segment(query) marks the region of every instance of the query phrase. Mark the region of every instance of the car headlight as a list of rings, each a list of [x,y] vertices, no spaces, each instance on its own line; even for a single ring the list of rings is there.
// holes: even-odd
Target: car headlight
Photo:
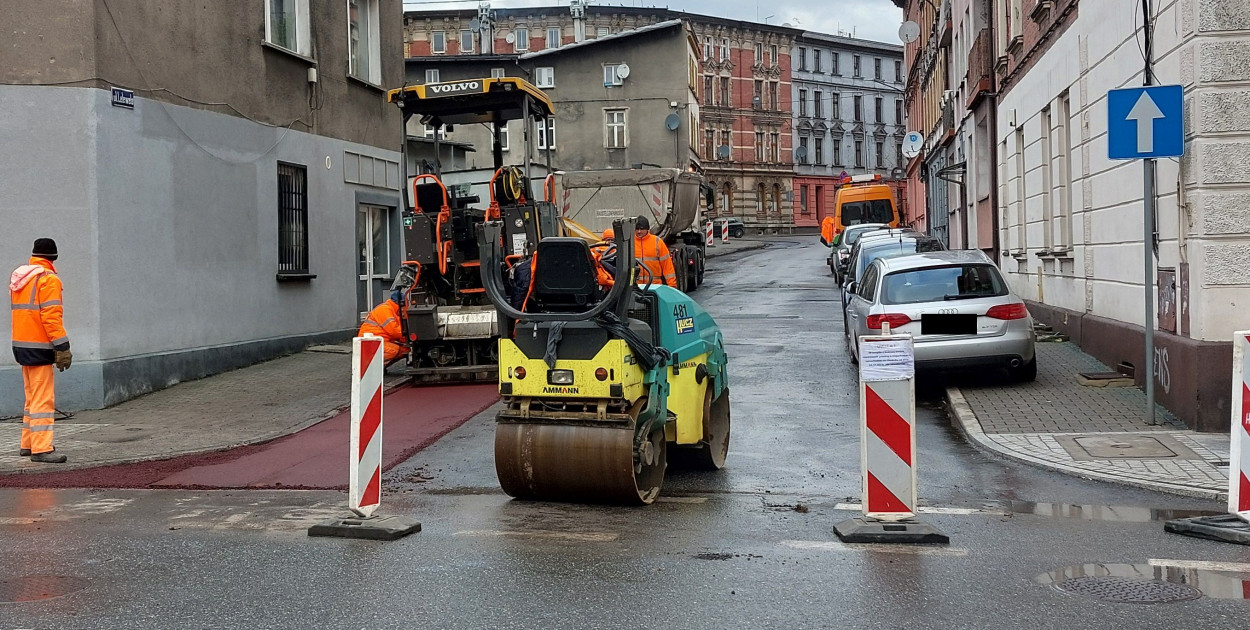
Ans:
[[[572,370],[551,370],[549,373],[549,383],[556,385],[570,385],[574,383],[574,375]]]

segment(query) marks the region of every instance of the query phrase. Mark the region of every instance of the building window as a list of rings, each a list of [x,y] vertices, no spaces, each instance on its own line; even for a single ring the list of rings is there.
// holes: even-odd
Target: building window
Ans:
[[[381,82],[381,59],[378,11],[378,0],[348,0],[348,11],[349,73],[355,77],[377,85]]]
[[[309,274],[308,242],[307,181],[306,167],[278,162],[277,169],[278,199],[278,270],[279,274]]]
[[[703,105],[714,105],[713,96],[713,76],[704,76],[703,81]]]
[[[816,137],[814,142],[815,152],[814,163],[818,165],[823,165],[824,163],[823,147],[824,147],[823,135],[821,135]]]
[[[432,31],[430,35],[431,39],[431,48],[432,54],[446,54],[446,35],[445,31]]]
[[[535,70],[535,86],[541,88],[555,88],[554,67],[537,67]]]
[[[774,163],[777,163],[781,161],[780,156],[780,135],[777,133],[772,133],[770,138],[771,142],[770,161]]]
[[[754,134],[755,142],[754,146],[755,152],[755,158],[756,162],[764,162],[765,150],[764,144],[765,140],[765,134],[762,132],[757,132]]]
[[[271,44],[306,56],[310,56],[309,0],[266,0],[266,41]]]
[[[809,214],[808,198],[809,186],[805,184],[800,186],[800,210],[801,214]]]
[[[903,103],[903,99],[899,98],[895,100],[895,124],[900,126],[904,126]]]
[[[862,122],[863,118],[862,106],[863,108],[863,98],[860,94],[853,97],[853,120]]]
[[[830,56],[830,72],[834,75],[840,76],[840,66],[839,64],[840,56],[838,52],[831,51]]]
[[[774,44],[770,46],[770,65],[777,66],[779,62],[778,46]]]
[[[798,115],[803,117],[807,116],[807,89],[799,89]]]
[[[503,151],[509,151],[510,147],[510,137],[509,126],[506,122],[499,126],[498,133],[502,152]]]
[[[832,140],[833,158],[833,166],[841,166],[843,162],[841,153],[842,143],[841,138],[835,135]]]
[[[756,214],[763,214],[766,193],[765,190],[765,184],[761,183],[757,184]]]
[[[807,71],[807,49],[803,47],[799,47],[798,52],[798,69],[801,71]]]
[[[1069,93],[1065,91],[1059,97],[1059,115],[1056,127],[1056,136],[1057,158],[1055,163],[1058,173],[1056,178],[1057,220],[1054,244],[1056,249],[1068,250],[1072,247],[1071,224],[1071,192],[1072,188],[1071,173],[1071,143],[1069,127],[1071,114]]]
[[[860,55],[853,55],[853,77],[858,78],[862,77],[861,68],[861,59]]]
[[[440,82],[440,69],[426,69],[425,72],[425,84],[432,84]]]
[[[874,122],[883,123],[883,98],[879,96],[874,98],[874,116],[875,114]]]
[[[831,118],[834,120],[840,120],[840,93],[835,92],[831,94],[830,98],[831,110]]]
[[[769,83],[769,99],[772,109],[777,110],[782,110],[782,104],[779,98],[779,81],[773,81]]]
[[[895,162],[896,166],[902,166],[904,163],[902,152],[902,142],[897,142],[895,148],[896,149],[895,154],[896,159]]]
[[[506,76],[505,68],[491,68],[491,78],[502,78]]]
[[[721,145],[725,146],[730,148],[730,153],[729,160],[733,160],[732,146],[733,148],[732,137],[732,131],[729,129],[723,129],[721,132]]]
[[[875,143],[875,162],[876,168],[881,169],[884,165],[884,143],[880,141]]]
[[[558,48],[561,44],[561,31],[559,27],[549,27],[547,31],[546,48]]]
[[[894,61],[895,79],[895,83],[902,83],[903,81],[902,62],[898,60]]]
[[[704,153],[705,159],[712,160],[718,159],[715,142],[715,130],[709,128],[705,130],[704,136]]]
[[[856,140],[854,143],[854,167],[863,167],[863,140]]]
[[[813,49],[812,53],[813,57],[814,65],[814,70],[817,74],[823,72],[822,65],[822,51],[819,49]]]
[[[763,84],[762,80],[755,80],[754,83],[753,107],[757,109],[761,108],[763,104],[763,93],[762,95],[763,88]]]
[[[461,54],[472,53],[474,50],[474,33],[470,30],[460,30],[460,36],[459,51]]]
[[[719,91],[720,95],[719,105],[726,107],[731,107],[732,105],[730,98],[730,88],[731,82],[729,77],[719,77],[720,89]]]
[[[605,37],[609,35],[609,29],[605,27],[597,27],[596,32],[596,38],[600,38]]]
[[[619,69],[622,64],[604,64],[604,86],[606,87],[621,86],[623,81],[619,73]]]
[[[535,129],[537,137],[537,148],[541,150],[553,150],[556,148],[555,141],[555,123],[554,118],[541,119],[535,123]]]
[[[715,46],[714,39],[710,37],[704,39],[704,60],[711,60],[715,59],[714,52],[715,54]]]
[[[722,38],[721,43],[720,56],[721,60],[725,60],[729,59],[730,55],[730,49],[729,40],[726,38]]]
[[[879,58],[874,58],[874,78],[878,80],[882,79],[882,60]]]
[[[773,184],[772,196],[771,200],[770,211],[774,214],[779,213],[781,206],[781,188],[780,184]]]
[[[763,43],[755,43],[755,64],[763,64]]]
[[[813,115],[817,118],[823,118],[823,92],[818,90],[813,92]]]
[[[801,157],[798,160],[800,164],[807,164],[808,162],[807,156],[809,148],[809,137],[805,136],[800,136],[799,141],[799,145],[800,151],[798,152]]]
[[[525,52],[529,50],[529,39],[528,28],[524,27],[515,29],[514,36],[514,52]]]
[[[605,147],[611,149],[620,149],[628,147],[628,109],[605,109]]]

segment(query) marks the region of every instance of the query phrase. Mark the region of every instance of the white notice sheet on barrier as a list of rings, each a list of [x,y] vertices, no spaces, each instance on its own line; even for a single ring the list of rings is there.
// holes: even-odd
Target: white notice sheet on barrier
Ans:
[[[905,380],[914,378],[915,366],[913,344],[910,336],[902,336],[886,339],[865,337],[860,340],[860,377],[863,382]]]

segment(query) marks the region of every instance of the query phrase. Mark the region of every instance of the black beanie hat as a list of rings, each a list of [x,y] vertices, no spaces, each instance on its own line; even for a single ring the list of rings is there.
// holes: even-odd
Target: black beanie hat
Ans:
[[[34,243],[31,255],[52,260],[56,259],[58,255],[57,245],[53,239],[49,238],[37,238]]]
[[[649,230],[650,226],[649,221],[646,216],[638,216],[636,219],[635,229],[644,229]]]

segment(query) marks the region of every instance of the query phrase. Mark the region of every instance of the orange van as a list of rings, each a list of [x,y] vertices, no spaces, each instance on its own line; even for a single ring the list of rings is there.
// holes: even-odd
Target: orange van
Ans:
[[[900,219],[895,198],[891,188],[882,181],[881,175],[860,175],[844,178],[836,193],[834,204],[835,208],[835,234],[840,235],[845,228],[856,224],[871,223],[887,224],[892,228],[900,227]]]

